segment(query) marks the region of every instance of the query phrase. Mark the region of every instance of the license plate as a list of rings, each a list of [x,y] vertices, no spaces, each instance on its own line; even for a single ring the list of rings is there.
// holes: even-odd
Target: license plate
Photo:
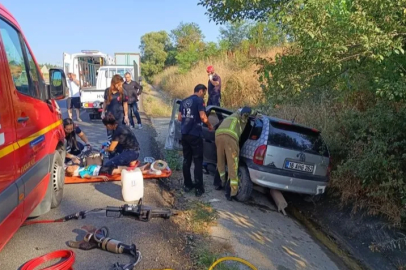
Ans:
[[[286,161],[285,164],[285,168],[300,171],[312,173],[314,169],[314,166],[312,165],[302,164],[304,163],[298,163],[290,161]]]

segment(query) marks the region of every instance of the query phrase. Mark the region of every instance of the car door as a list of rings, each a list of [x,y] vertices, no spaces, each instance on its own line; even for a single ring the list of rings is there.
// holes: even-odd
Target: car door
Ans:
[[[18,207],[20,203],[19,198],[20,191],[24,195],[24,187],[20,185],[20,190],[16,184],[17,173],[16,166],[16,156],[14,151],[17,147],[15,128],[13,120],[15,119],[9,91],[9,80],[6,74],[9,74],[6,57],[3,50],[0,47],[0,99],[2,103],[0,107],[0,233],[0,251],[2,246],[4,246],[9,237],[17,230],[22,221],[22,217],[23,207]]]
[[[49,165],[50,161],[45,148],[45,136],[53,136],[47,131],[53,129],[53,125],[59,124],[59,121],[54,114],[50,113],[51,109],[49,104],[44,101],[47,99],[46,94],[45,83],[40,75],[38,68],[31,53],[22,36],[13,26],[4,20],[0,20],[0,32],[2,41],[6,54],[9,70],[6,74],[9,82],[8,89],[11,94],[11,103],[13,107],[14,114],[12,119],[16,133],[16,139],[18,146],[16,150],[16,167],[18,174],[17,186],[24,185],[24,194],[20,194],[20,200],[24,200],[24,211],[23,216],[28,216],[32,211],[40,202],[44,194],[42,187],[47,187],[46,177],[49,173]]]
[[[72,72],[73,65],[72,64],[71,55],[66,53],[63,53],[63,67],[66,75],[67,74],[69,73]]]
[[[181,100],[176,98],[173,102],[171,118],[169,124],[168,129],[168,133],[165,144],[165,149],[168,150],[178,150],[178,151],[182,150],[181,139],[181,123],[177,120],[178,118],[179,106],[180,108]]]
[[[204,148],[203,155],[204,162],[208,163],[217,164],[217,153],[215,141],[215,131],[221,123],[221,121],[231,114],[232,112],[220,107],[212,106],[206,107],[206,114],[210,123],[211,123],[215,130],[210,131],[207,125],[203,123],[203,144]]]

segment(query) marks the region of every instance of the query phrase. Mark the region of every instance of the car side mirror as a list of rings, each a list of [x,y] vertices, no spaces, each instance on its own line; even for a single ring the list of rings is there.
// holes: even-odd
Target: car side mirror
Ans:
[[[49,76],[50,80],[49,89],[48,95],[50,99],[53,99],[58,100],[66,98],[68,95],[69,88],[68,90],[67,84],[66,77],[64,72],[63,69],[54,68],[49,70]]]

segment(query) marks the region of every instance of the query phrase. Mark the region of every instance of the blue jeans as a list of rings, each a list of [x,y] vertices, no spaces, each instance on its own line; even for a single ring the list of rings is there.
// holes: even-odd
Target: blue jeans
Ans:
[[[137,123],[140,124],[141,124],[141,120],[140,115],[138,110],[138,106],[137,102],[135,102],[131,104],[128,104],[128,115],[130,123],[130,124],[133,128],[135,124],[134,125],[133,114],[134,114],[137,120]]]

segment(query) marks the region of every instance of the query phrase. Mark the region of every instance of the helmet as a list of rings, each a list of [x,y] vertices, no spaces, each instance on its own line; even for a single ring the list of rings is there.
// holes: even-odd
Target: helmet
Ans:
[[[246,107],[241,108],[241,115],[247,114],[245,115],[251,115],[252,111],[250,107],[244,106]]]
[[[249,118],[252,112],[251,108],[246,106],[244,107],[239,109],[240,114],[243,120],[245,120]]]
[[[208,66],[206,70],[208,71],[206,72],[212,73],[210,72],[214,72],[214,67],[210,65],[211,66]]]

